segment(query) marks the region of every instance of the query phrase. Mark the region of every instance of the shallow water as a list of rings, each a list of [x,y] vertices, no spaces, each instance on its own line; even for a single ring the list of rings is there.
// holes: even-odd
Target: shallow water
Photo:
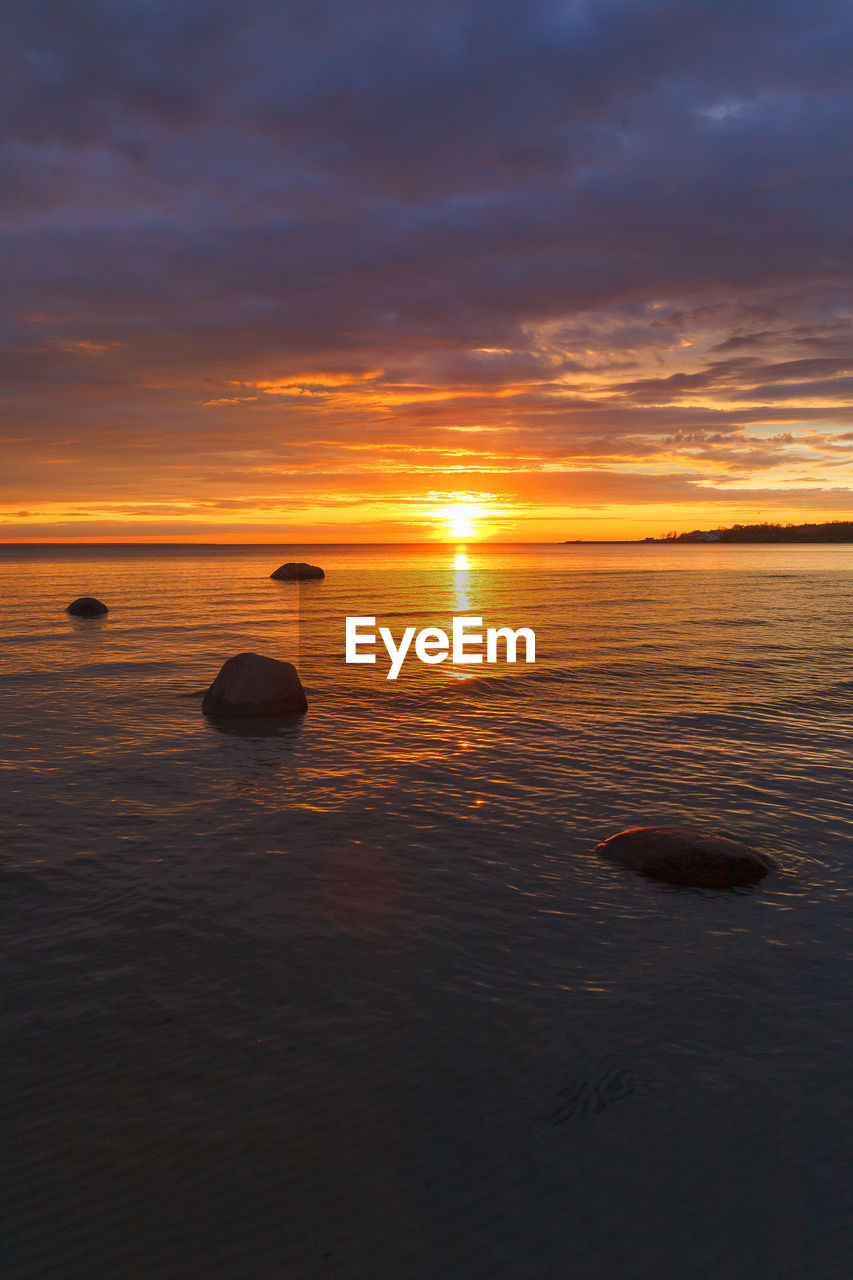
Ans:
[[[849,893],[852,882],[853,548],[696,546],[12,548],[2,546],[2,894],[6,1032],[2,1090],[11,1128],[1,1171],[12,1277],[387,1278],[469,1280],[722,1280],[849,1277]],[[599,861],[593,845],[627,825],[680,821],[726,832],[778,854],[782,870],[752,889],[723,893],[653,885]],[[537,631],[537,664],[475,669],[407,663],[399,680],[342,662],[345,615],[374,615],[391,627],[443,625],[460,612]],[[310,699],[305,720],[216,726],[201,715],[198,696],[227,656],[246,649],[297,661]],[[284,559],[307,559],[327,568],[324,583],[280,584],[267,576]],[[73,621],[62,608],[79,594],[96,594],[111,606],[105,620]]]

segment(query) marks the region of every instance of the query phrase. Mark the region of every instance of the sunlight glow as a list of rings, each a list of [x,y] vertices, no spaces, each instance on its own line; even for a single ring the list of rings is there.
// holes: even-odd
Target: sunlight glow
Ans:
[[[446,523],[449,537],[455,540],[466,540],[477,536],[477,523],[485,514],[483,508],[477,504],[469,503],[458,503],[444,510],[441,517]]]

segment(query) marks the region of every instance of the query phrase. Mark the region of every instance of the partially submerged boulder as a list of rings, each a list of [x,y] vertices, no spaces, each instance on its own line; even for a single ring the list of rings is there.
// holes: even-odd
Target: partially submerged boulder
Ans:
[[[292,664],[246,651],[227,660],[204,695],[201,711],[212,717],[257,717],[304,713],[307,709],[307,699],[297,671]]]
[[[106,615],[109,611],[107,606],[94,597],[84,596],[76,599],[67,606],[66,612],[72,616],[89,618]]]
[[[756,883],[778,864],[772,856],[730,838],[680,826],[655,826],[630,829],[614,835],[596,847],[596,852],[602,856],[649,878],[675,884],[711,888],[725,888]]]
[[[289,562],[281,566],[270,575],[271,579],[297,581],[323,579],[325,574],[322,568],[302,562]]]

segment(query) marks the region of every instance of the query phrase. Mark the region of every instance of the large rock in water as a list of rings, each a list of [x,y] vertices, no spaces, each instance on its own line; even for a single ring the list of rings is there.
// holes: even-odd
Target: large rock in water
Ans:
[[[649,878],[675,884],[712,888],[722,888],[752,884],[762,879],[777,863],[773,857],[730,838],[680,826],[658,826],[629,829],[613,836],[597,846],[596,850],[600,855]]]
[[[302,562],[289,562],[281,566],[270,575],[271,579],[282,580],[293,580],[297,581],[319,579],[323,579],[325,574],[322,568]]]
[[[202,703],[202,712],[213,717],[252,717],[304,713],[307,709],[307,699],[297,671],[291,663],[247,652],[228,659],[205,694]]]
[[[96,598],[87,596],[75,599],[67,606],[66,611],[70,615],[78,617],[96,617],[105,615],[109,612],[108,607]]]

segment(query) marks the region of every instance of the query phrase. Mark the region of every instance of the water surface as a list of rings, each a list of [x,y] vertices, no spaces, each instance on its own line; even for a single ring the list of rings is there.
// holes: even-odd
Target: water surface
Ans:
[[[853,548],[821,546],[450,547],[2,547],[2,883],[5,1044],[2,1089],[12,1136],[2,1159],[9,1274],[17,1278],[161,1277],[506,1280],[752,1280],[849,1276],[849,923],[853,669]],[[723,893],[653,885],[598,861],[594,844],[629,825],[679,821],[727,832],[778,854],[783,870],[752,889]],[[343,662],[343,617],[370,614],[391,627],[445,625],[460,612],[537,631],[537,664],[478,669],[408,663],[399,680]],[[226,657],[246,649],[298,662],[311,705],[303,721],[216,726],[202,717],[198,697]],[[323,564],[327,580],[297,586],[268,578],[286,558]],[[105,620],[70,620],[63,606],[84,593],[109,603]]]

